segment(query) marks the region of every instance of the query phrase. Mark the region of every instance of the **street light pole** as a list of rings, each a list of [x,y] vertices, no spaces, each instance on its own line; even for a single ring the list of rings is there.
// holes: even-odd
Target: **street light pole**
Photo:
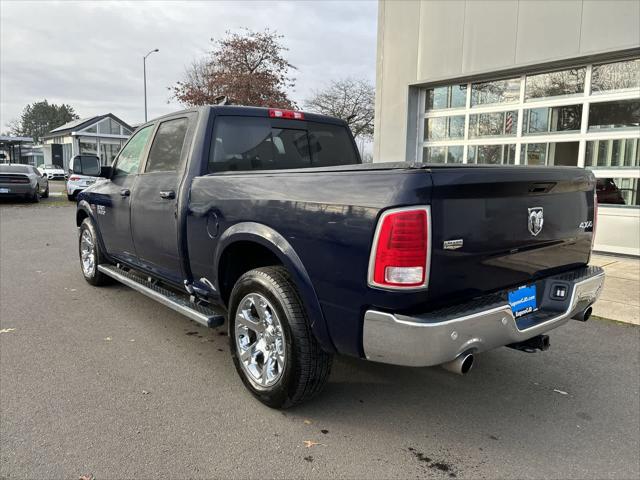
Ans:
[[[155,49],[150,51],[143,57],[143,68],[144,90],[144,114],[145,124],[147,121],[147,94],[146,71],[146,58],[150,55],[155,52],[159,52],[159,49]]]

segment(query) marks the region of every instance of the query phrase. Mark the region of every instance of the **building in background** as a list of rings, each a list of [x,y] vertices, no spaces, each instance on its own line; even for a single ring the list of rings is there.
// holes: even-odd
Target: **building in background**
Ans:
[[[511,0],[383,1],[379,3],[374,161],[414,161],[434,163],[512,164],[519,165],[573,165],[592,169],[597,178],[600,203],[595,249],[640,256],[640,1],[609,0]]]
[[[79,154],[95,155],[99,156],[103,165],[110,165],[116,155],[133,131],[132,127],[109,112],[108,114],[75,120],[59,127],[51,131],[46,135],[42,137],[45,159],[51,158],[51,163],[61,167],[66,170],[70,159]]]
[[[33,137],[28,137],[0,136],[0,163],[17,163],[28,164],[36,166],[42,163],[43,155],[42,148],[33,145]]]

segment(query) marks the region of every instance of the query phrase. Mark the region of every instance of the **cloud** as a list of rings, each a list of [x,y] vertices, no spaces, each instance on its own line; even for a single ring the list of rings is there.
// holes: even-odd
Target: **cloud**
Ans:
[[[149,118],[181,109],[180,105],[170,99],[169,87],[181,78],[185,68],[191,61],[204,55],[211,47],[210,38],[221,38],[226,31],[247,27],[258,31],[266,27],[284,35],[288,61],[298,68],[293,74],[297,81],[292,97],[300,103],[305,97],[331,80],[349,76],[374,80],[377,4],[371,1],[250,2],[1,2],[0,10],[0,129],[4,130],[6,123],[19,115],[26,104],[45,98],[51,102],[71,104],[82,117],[110,112],[131,123],[143,121],[142,55],[157,47],[161,52],[152,54],[147,60]]]

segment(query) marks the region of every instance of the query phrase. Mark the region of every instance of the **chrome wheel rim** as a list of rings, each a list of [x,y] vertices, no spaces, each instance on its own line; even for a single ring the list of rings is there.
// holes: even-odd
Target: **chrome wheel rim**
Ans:
[[[286,362],[286,347],[282,325],[275,310],[271,304],[263,295],[256,293],[250,293],[241,300],[236,313],[234,333],[238,358],[240,365],[253,385],[259,388],[271,387],[279,381],[282,376]]]
[[[95,267],[95,252],[93,239],[91,234],[88,229],[84,229],[81,236],[80,249],[81,261],[83,272],[86,276],[90,277],[93,276],[94,271]]]

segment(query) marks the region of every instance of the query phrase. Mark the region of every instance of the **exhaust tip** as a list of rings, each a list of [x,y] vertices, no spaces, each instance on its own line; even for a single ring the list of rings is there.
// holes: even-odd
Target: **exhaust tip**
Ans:
[[[474,363],[474,355],[471,353],[463,353],[452,361],[441,365],[445,369],[453,373],[461,375],[466,375],[471,369]]]
[[[585,322],[591,317],[592,313],[592,307],[590,306],[584,310],[576,314],[573,318],[574,319]]]
[[[473,354],[468,354],[464,359],[461,366],[460,371],[461,375],[465,375],[472,369],[474,362],[474,358]]]

